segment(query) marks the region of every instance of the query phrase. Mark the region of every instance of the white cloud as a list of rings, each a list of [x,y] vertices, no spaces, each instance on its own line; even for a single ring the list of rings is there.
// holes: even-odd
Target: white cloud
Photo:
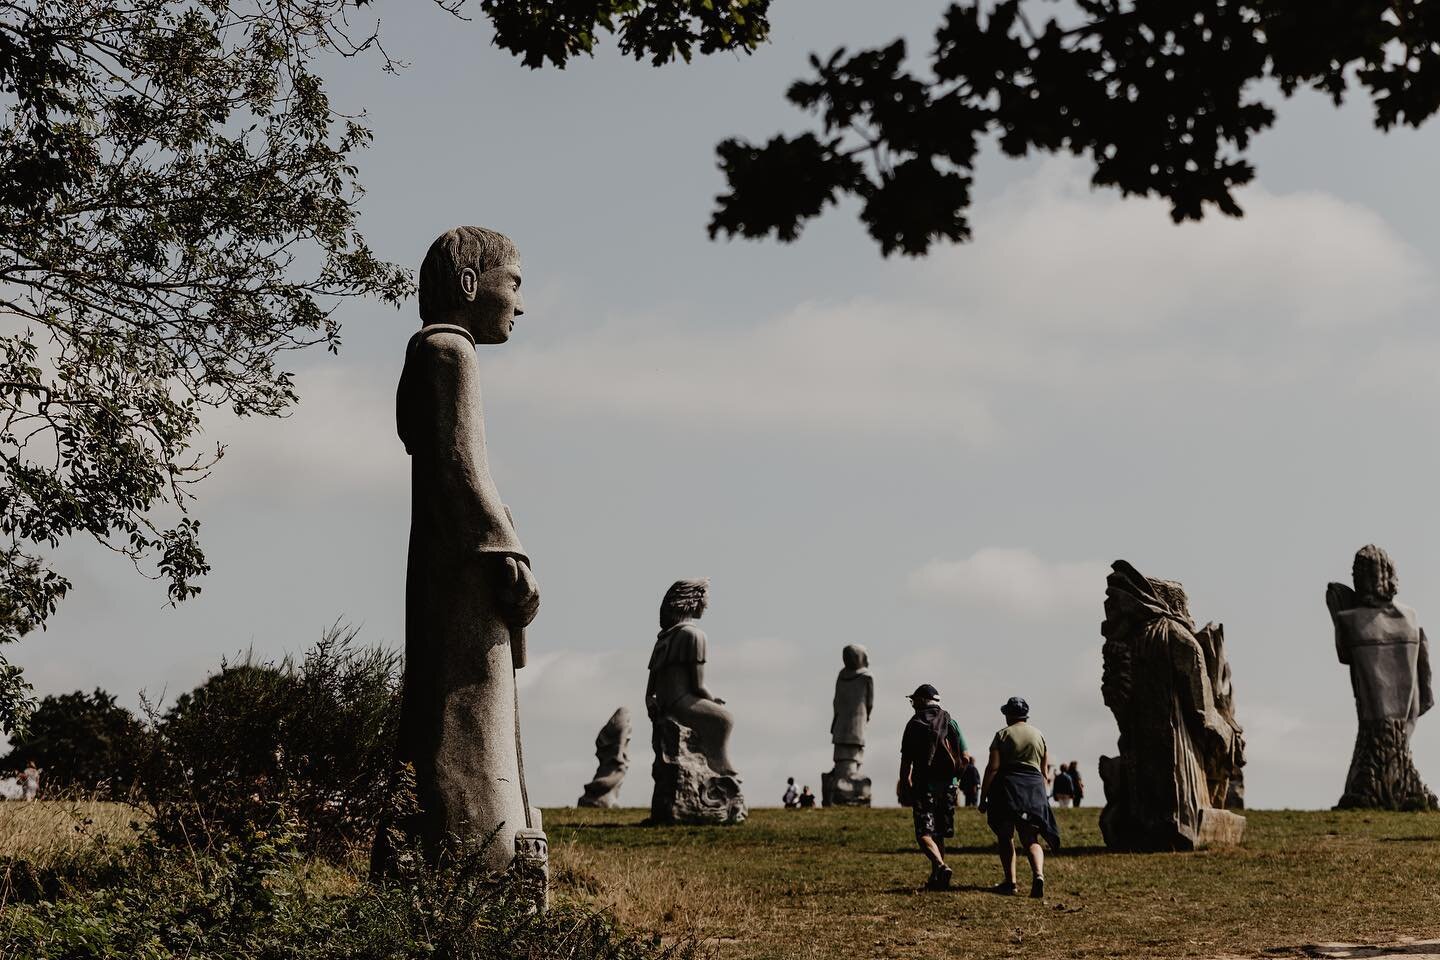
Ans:
[[[922,281],[896,298],[806,302],[755,322],[699,327],[682,315],[627,320],[551,343],[515,345],[489,361],[489,376],[506,398],[558,416],[607,412],[631,419],[755,430],[898,434],[986,445],[1008,433],[1004,412],[1025,395],[1089,396],[1156,387],[1330,380],[1335,364],[1364,364],[1398,337],[1406,353],[1434,360],[1440,348],[1431,334],[1377,333],[1434,297],[1434,276],[1416,252],[1369,209],[1319,193],[1273,194],[1256,187],[1245,192],[1247,217],[1175,226],[1161,204],[1088,191],[1078,166],[1058,161],[977,212],[977,242],[936,251],[918,272]],[[1424,364],[1400,371],[1414,383]]]
[[[934,560],[913,571],[909,578],[909,586],[917,595],[989,609],[1027,620],[1046,619],[1087,610],[1098,611],[1097,597],[1101,594],[1108,570],[1108,564],[1096,561],[1056,563],[1044,560],[1029,550],[1009,548],[985,548],[960,561]]]

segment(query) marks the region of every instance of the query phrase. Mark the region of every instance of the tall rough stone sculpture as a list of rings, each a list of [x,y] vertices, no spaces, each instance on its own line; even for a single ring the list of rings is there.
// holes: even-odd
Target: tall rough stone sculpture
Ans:
[[[1428,642],[1414,609],[1394,601],[1398,583],[1395,568],[1385,550],[1369,544],[1356,552],[1352,568],[1353,590],[1340,583],[1329,583],[1326,598],[1334,623],[1336,648],[1340,662],[1349,666],[1358,717],[1357,737],[1339,808],[1374,808],[1400,810],[1436,809],[1437,799],[1421,780],[1413,762],[1410,744],[1416,721],[1434,705]]]
[[[660,609],[661,628],[650,659],[646,702],[653,729],[652,741],[655,757],[652,768],[654,783],[650,819],[652,823],[740,823],[748,816],[739,780],[727,752],[734,719],[721,700],[713,696],[704,685],[704,667],[707,657],[706,636],[696,622],[707,608],[709,579],[679,580],[668,589]]]
[[[598,765],[595,777],[584,787],[584,795],[577,800],[577,807],[611,808],[618,805],[620,788],[628,767],[628,746],[631,734],[630,712],[623,706],[616,710],[598,734],[595,742]]]
[[[489,471],[476,347],[506,343],[522,310],[519,255],[511,240],[492,230],[468,226],[452,229],[433,242],[419,270],[419,305],[422,327],[409,341],[397,394],[397,430],[411,459],[412,491],[406,593],[406,655],[396,759],[412,766],[418,810],[400,827],[418,838],[428,855],[437,856],[451,842],[478,841],[497,834],[486,856],[493,869],[512,864],[543,880],[548,849],[537,811],[530,808],[523,772],[515,672],[527,662],[524,630],[538,611],[539,595],[528,557]],[[374,870],[385,872],[390,857],[387,829],[376,843]]]
[[[1231,710],[1222,628],[1211,623],[1197,631],[1191,618],[1185,592],[1180,583],[1144,577],[1124,560],[1115,562],[1106,584],[1102,693],[1119,726],[1119,757],[1100,757],[1099,769],[1107,800],[1099,822],[1107,846],[1128,851],[1186,850],[1240,842],[1245,827],[1245,817],[1224,810],[1232,772],[1243,764],[1244,740]]]
[[[823,806],[840,805],[869,806],[871,801],[871,779],[860,774],[865,744],[865,729],[873,709],[874,697],[874,682],[869,670],[868,653],[862,645],[848,645],[842,650],[843,668],[838,674],[833,704],[832,737],[834,766],[832,770],[821,775]]]

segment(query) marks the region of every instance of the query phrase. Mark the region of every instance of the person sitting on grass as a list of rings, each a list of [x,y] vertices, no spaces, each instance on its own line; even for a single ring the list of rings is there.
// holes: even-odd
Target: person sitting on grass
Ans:
[[[799,806],[802,808],[814,808],[815,804],[815,796],[807,784],[802,789],[799,799]]]
[[[944,860],[944,841],[954,835],[954,810],[957,800],[957,775],[964,758],[968,757],[965,742],[958,725],[940,705],[938,691],[931,684],[921,684],[910,697],[914,713],[903,731],[897,795],[900,805],[911,807],[917,844],[932,865],[926,888],[943,889],[949,886],[952,872]]]
[[[1053,851],[1060,848],[1060,833],[1047,798],[1048,749],[1042,733],[1028,722],[1029,705],[1022,697],[1011,697],[1001,708],[1008,725],[997,732],[990,746],[989,758],[982,782],[980,809],[987,813],[987,822],[995,834],[1003,872],[1003,881],[991,889],[998,894],[1013,895],[1016,891],[1016,877],[1014,835],[1018,831],[1021,842],[1026,848],[1033,875],[1030,897],[1044,897],[1044,853],[1039,841],[1042,835]]]

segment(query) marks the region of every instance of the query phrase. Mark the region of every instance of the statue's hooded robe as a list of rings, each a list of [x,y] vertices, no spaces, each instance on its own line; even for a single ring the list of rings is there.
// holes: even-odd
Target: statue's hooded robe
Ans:
[[[502,618],[496,592],[509,558],[529,563],[489,472],[478,367],[473,336],[463,327],[439,323],[424,327],[410,339],[397,394],[397,427],[412,463],[412,514],[406,585],[406,659],[397,757],[414,765],[423,839],[431,850],[449,837],[482,839],[503,822],[490,858],[501,867],[511,860],[514,830],[527,826],[518,770],[514,667],[524,666],[523,633],[512,630]]]
[[[1106,618],[1101,630],[1106,638],[1103,695],[1118,721],[1123,772],[1120,796],[1112,798],[1107,783],[1107,821],[1123,839],[1117,846],[1145,849],[1192,849],[1200,838],[1201,810],[1211,807],[1204,758],[1206,751],[1230,752],[1236,732],[1216,709],[1204,652],[1185,613],[1171,606],[1147,579],[1125,561],[1117,561],[1107,581]]]

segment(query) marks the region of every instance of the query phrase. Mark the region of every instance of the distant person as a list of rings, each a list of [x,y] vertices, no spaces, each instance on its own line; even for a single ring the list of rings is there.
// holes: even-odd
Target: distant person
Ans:
[[[1074,793],[1073,782],[1070,776],[1068,766],[1062,764],[1053,775],[1053,784],[1051,796],[1057,807],[1069,807],[1073,805]]]
[[[787,786],[782,798],[782,803],[786,809],[794,809],[799,807],[799,795],[796,789],[794,778],[787,778]]]
[[[1022,697],[1011,697],[1001,708],[1008,725],[996,733],[990,745],[989,758],[982,783],[980,808],[987,812],[987,822],[995,834],[1004,880],[992,889],[998,894],[1013,895],[1016,891],[1015,851],[1013,837],[1017,831],[1027,853],[1033,876],[1030,897],[1044,897],[1044,853],[1039,841],[1042,835],[1053,851],[1060,847],[1060,834],[1047,797],[1046,771],[1050,768],[1048,750],[1043,734],[1028,722],[1029,705]]]
[[[800,808],[814,808],[815,804],[815,796],[808,785],[804,785],[798,799]]]
[[[1084,794],[1084,786],[1083,781],[1079,772],[1077,761],[1070,761],[1068,768],[1074,792],[1073,807],[1080,807]]]
[[[964,797],[966,807],[977,807],[981,780],[981,771],[971,757],[967,754],[962,759],[962,766],[958,778],[959,788]]]
[[[31,801],[36,799],[38,795],[40,784],[41,771],[36,765],[35,760],[31,759],[21,775],[23,782],[24,800]]]
[[[931,684],[921,684],[909,698],[915,712],[903,731],[897,794],[900,805],[911,807],[916,841],[932,867],[925,886],[931,889],[943,889],[949,886],[953,870],[945,863],[944,842],[954,835],[954,810],[957,800],[957,776],[967,752],[965,742],[957,723],[940,705],[938,691]]]

